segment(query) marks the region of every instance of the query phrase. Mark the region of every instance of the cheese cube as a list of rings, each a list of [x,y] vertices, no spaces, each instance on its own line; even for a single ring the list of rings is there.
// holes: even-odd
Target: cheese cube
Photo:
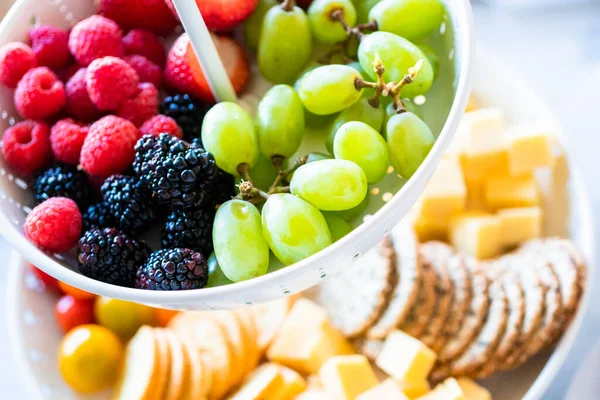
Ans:
[[[504,246],[515,246],[530,239],[541,237],[542,223],[542,210],[538,207],[531,207],[529,208],[517,208],[498,210],[497,215],[500,221],[501,229],[501,235]]]
[[[455,378],[448,378],[443,382],[439,384],[430,392],[423,396],[417,398],[417,400],[467,400],[463,392],[461,387]]]
[[[386,380],[356,397],[356,400],[380,400],[384,399],[405,400],[409,400],[409,398],[404,394],[399,386],[395,380],[388,378]]]
[[[411,382],[415,381],[419,382],[427,378],[436,360],[437,356],[435,352],[418,340],[401,331],[397,330],[388,335],[383,345],[381,352],[376,360],[376,365],[389,375],[398,380]]]
[[[527,207],[539,206],[540,202],[539,193],[536,181],[531,175],[516,177],[504,177],[492,178],[486,181],[484,191],[485,200],[487,207],[492,210],[496,210],[504,208]]]
[[[459,159],[456,157],[451,157],[445,156],[440,162],[435,172],[426,187],[421,197],[421,214],[431,217],[446,217],[464,211],[466,207],[467,192],[463,176]]]
[[[420,242],[423,242],[435,240],[446,241],[448,240],[449,226],[449,219],[445,218],[441,218],[418,215],[414,222],[414,230]]]
[[[460,123],[454,136],[448,148],[444,154],[444,156],[460,156],[464,151],[468,144],[470,137],[470,126],[468,121],[464,117]]]
[[[397,381],[397,385],[401,388],[402,392],[410,399],[414,399],[425,394],[431,390],[429,383],[425,378],[421,380],[407,381]]]
[[[280,371],[279,366],[273,363],[268,363],[262,365],[246,378],[240,389],[229,398],[229,400],[279,400],[278,394],[281,390],[284,384],[284,380]]]
[[[334,356],[323,364],[319,372],[321,380],[327,392],[333,398],[341,400],[352,400],[356,399],[358,395],[376,386],[378,381],[366,357],[361,355]]]
[[[294,400],[331,400],[331,396],[324,390],[314,389],[310,389],[296,396]]]
[[[456,249],[479,259],[485,259],[494,257],[500,254],[502,249],[501,226],[499,219],[493,215],[478,211],[470,211],[462,215],[455,217],[451,220],[450,227],[450,242]]]
[[[291,369],[284,366],[278,365],[280,373],[283,379],[282,385],[280,389],[276,394],[275,398],[281,400],[293,400],[299,394],[306,390],[306,382],[302,376],[295,371]]]
[[[458,384],[461,388],[464,394],[465,400],[492,400],[491,394],[488,390],[474,382],[468,378],[462,377],[457,379]]]
[[[544,172],[548,169],[548,173],[547,186],[543,188],[542,205],[544,212],[544,236],[551,236],[567,237],[569,233],[570,194],[568,189],[568,185],[570,173],[569,163],[565,151],[559,143],[555,140],[553,144],[554,160],[554,165],[550,168],[546,168],[536,171],[536,178],[539,178],[539,172]]]
[[[466,112],[469,112],[477,110],[479,107],[478,101],[472,96],[470,96],[466,107]]]
[[[487,207],[485,202],[484,189],[484,181],[466,181],[467,191],[467,210],[473,210],[486,211]]]
[[[507,143],[509,159],[509,167],[511,175],[521,175],[525,173],[530,173],[537,168],[552,165],[554,161],[550,136],[544,133],[540,133],[535,127],[525,126],[515,126],[504,136]]]
[[[502,137],[506,129],[505,115],[502,109],[498,107],[487,107],[466,113],[463,117],[468,126],[471,143],[479,144],[479,143],[487,141],[491,138],[497,139]]]

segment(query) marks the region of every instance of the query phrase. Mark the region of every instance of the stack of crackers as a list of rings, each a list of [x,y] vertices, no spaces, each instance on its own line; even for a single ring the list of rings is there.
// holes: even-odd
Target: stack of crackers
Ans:
[[[382,245],[319,286],[309,295],[327,310],[334,325],[348,337],[352,338],[357,349],[374,361],[377,356],[388,333],[400,329],[423,342],[438,354],[438,362],[431,375],[432,380],[438,381],[450,376],[467,376],[475,378],[484,378],[496,372],[515,368],[559,338],[576,312],[585,285],[586,271],[584,260],[570,240],[551,238],[531,240],[512,253],[484,262],[456,251],[447,244],[440,242],[419,243],[410,224],[403,223],[394,229]]]

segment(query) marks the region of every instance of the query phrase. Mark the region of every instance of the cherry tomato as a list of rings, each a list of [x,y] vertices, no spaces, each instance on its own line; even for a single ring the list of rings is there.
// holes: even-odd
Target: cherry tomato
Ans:
[[[123,346],[117,335],[108,329],[97,325],[83,325],[72,330],[65,336],[60,344],[58,358],[61,375],[67,384],[76,391],[82,393],[93,393],[98,392],[114,384],[116,379],[123,354]]]
[[[96,321],[101,325],[113,331],[123,339],[128,339],[132,337],[142,325],[154,325],[154,310],[150,307],[144,305],[126,301],[99,296],[96,300],[94,308]]]
[[[167,326],[170,321],[173,317],[179,313],[179,311],[164,309],[156,308],[155,310],[154,308],[154,313],[156,321],[159,326],[163,327]]]
[[[65,295],[60,298],[56,304],[55,311],[56,318],[63,331],[67,332],[78,326],[86,324],[91,324],[95,322],[94,313],[94,302],[91,300],[86,300],[78,299],[70,295]]]
[[[50,291],[56,293],[62,293],[62,290],[60,289],[59,282],[57,279],[46,273],[40,269],[32,265],[31,264],[31,268],[36,277],[43,283],[45,288]]]
[[[75,298],[85,300],[89,300],[93,299],[97,296],[93,294],[77,288],[67,284],[61,281],[59,281],[58,285],[64,293],[72,296]]]

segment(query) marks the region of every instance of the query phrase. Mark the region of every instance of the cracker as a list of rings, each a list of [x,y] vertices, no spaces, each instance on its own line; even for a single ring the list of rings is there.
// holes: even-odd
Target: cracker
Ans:
[[[240,323],[240,326],[244,335],[244,339],[246,343],[245,372],[245,376],[255,369],[260,360],[261,354],[257,344],[258,330],[254,316],[254,314],[250,308],[240,308],[232,311]]]
[[[190,379],[188,378],[189,368],[189,359],[188,359],[181,341],[175,332],[170,329],[164,329],[163,332],[164,336],[169,347],[171,364],[167,387],[163,398],[165,400],[177,400],[181,398],[184,393],[186,382]]]
[[[270,345],[282,324],[292,307],[293,303],[293,299],[290,295],[273,301],[255,306],[252,308],[255,313],[258,330],[258,344],[260,352],[263,353]]]
[[[207,385],[210,383],[205,381],[206,371],[206,363],[189,338],[183,336],[179,336],[181,340],[183,347],[190,364],[189,379],[187,383],[186,391],[182,397],[182,400],[197,400],[204,399],[208,390]]]
[[[418,338],[423,335],[432,314],[437,301],[436,284],[436,274],[433,268],[428,265],[423,264],[424,273],[421,282],[419,294],[416,302],[410,311],[408,315],[399,328],[409,335]]]
[[[326,310],[333,325],[347,337],[356,337],[363,333],[377,321],[384,311],[388,304],[397,281],[396,264],[396,258],[390,236],[384,239],[380,247],[373,248],[351,264],[345,267],[338,273],[329,279],[324,280],[316,289],[314,300]]]
[[[481,268],[478,261],[471,257],[463,255],[459,255],[456,257],[462,257],[465,266],[471,278],[472,286],[472,298],[468,312],[456,334],[450,338],[438,354],[438,361],[441,365],[449,363],[461,355],[472,341],[478,334],[484,322],[490,304],[489,291],[490,282],[488,278]]]
[[[157,349],[159,369],[160,371],[154,384],[157,397],[161,399],[165,397],[165,393],[167,386],[171,368],[171,354],[168,340],[165,333],[165,329],[157,328],[152,329],[157,341]]]
[[[229,382],[231,386],[236,386],[241,382],[246,372],[246,362],[245,358],[247,353],[246,349],[247,347],[239,320],[234,315],[231,311],[227,310],[228,311],[209,311],[205,312],[206,316],[213,319],[216,323],[221,325],[226,334],[229,345],[232,351],[232,357],[230,371]]]
[[[398,325],[402,323],[415,303],[419,292],[419,283],[423,272],[421,260],[418,250],[419,244],[411,226],[408,223],[402,222],[391,231],[391,236],[396,256],[396,264],[395,264],[398,281],[392,292],[390,300],[386,308],[375,324],[368,329],[367,336],[371,338],[384,338],[387,334],[395,329]]]
[[[373,339],[362,337],[354,340],[352,344],[357,351],[362,354],[370,360],[374,362],[382,351],[384,340],[382,339]]]
[[[453,301],[454,293],[452,282],[448,268],[448,262],[453,254],[453,250],[446,244],[439,242],[428,242],[421,246],[420,251],[425,264],[428,264],[434,271],[436,275],[436,283],[435,287],[436,293],[436,302],[434,310],[422,336],[419,338],[424,344],[433,349],[442,333],[442,329],[449,316],[451,306]]]

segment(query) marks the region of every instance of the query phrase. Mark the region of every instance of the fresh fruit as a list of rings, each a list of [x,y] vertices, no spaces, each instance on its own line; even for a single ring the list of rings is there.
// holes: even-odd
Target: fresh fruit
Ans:
[[[71,56],[68,45],[69,35],[67,31],[51,25],[39,25],[31,28],[28,35],[31,43],[31,47],[36,58],[39,66],[46,66],[54,70],[60,69],[66,67],[71,60]]]
[[[367,181],[365,173],[357,164],[346,160],[322,160],[301,166],[295,173],[290,183],[291,192],[312,204],[321,210],[328,211],[334,211],[347,210],[357,206],[362,202],[367,193]]]
[[[55,316],[58,323],[61,328],[65,333],[80,325],[92,324],[95,322],[94,313],[94,304],[93,300],[87,299],[77,299],[69,295],[65,295],[60,298],[57,303],[55,309]]]
[[[246,45],[252,50],[254,51],[258,48],[260,35],[265,15],[272,7],[279,4],[277,0],[259,0],[257,7],[244,23],[244,36]]]
[[[100,117],[101,113],[91,100],[87,90],[86,76],[87,74],[87,68],[80,68],[67,82],[65,85],[66,107],[67,114],[80,121],[86,122],[90,122],[94,121]]]
[[[180,311],[158,308],[154,308],[154,321],[161,327],[166,327],[173,318],[180,313]]]
[[[212,236],[212,231],[214,216],[214,210],[208,209],[198,209],[196,210],[175,210],[168,215],[167,220],[163,228],[161,244],[163,248],[189,248],[200,252],[203,254],[209,254],[213,251]]]
[[[433,69],[425,54],[416,46],[407,40],[391,33],[378,31],[367,35],[361,41],[358,51],[358,56],[360,63],[363,68],[373,80],[377,78],[373,68],[373,64],[377,56],[378,56],[385,67],[385,71],[383,77],[386,82],[394,82],[399,83],[408,72],[409,68],[413,67],[419,60],[423,60],[423,63],[418,74],[412,83],[402,88],[401,97],[412,98],[426,93],[432,85],[434,76]]]
[[[145,57],[140,55],[127,55],[122,58],[128,64],[135,70],[138,75],[140,82],[147,82],[153,84],[156,88],[160,88],[162,83],[162,69],[156,64],[149,60]]]
[[[430,129],[425,122],[424,122],[414,114],[409,112],[405,112],[394,116],[388,121],[386,128],[386,137],[389,148],[391,161],[394,168],[398,174],[407,179],[411,177],[425,159],[433,146],[435,139]]]
[[[216,256],[221,269],[228,279],[237,282],[264,275],[269,265],[269,248],[262,234],[261,216],[255,206],[248,202],[237,200],[230,200],[219,207],[216,214],[213,229],[213,242]]]
[[[104,203],[108,205],[109,209],[118,229],[127,234],[134,235],[138,234],[150,226],[156,217],[156,213],[149,194],[146,184],[133,177],[129,176],[113,175],[107,179],[101,187],[101,191]]]
[[[39,204],[53,197],[65,197],[74,200],[80,208],[85,209],[91,201],[92,195],[92,189],[87,179],[86,175],[75,167],[64,165],[57,165],[46,170],[36,177],[32,187],[34,193],[35,203]]]
[[[273,164],[272,160],[268,158],[264,155],[261,152],[258,157],[258,160],[254,167],[252,168],[251,175],[254,187],[264,190],[268,190],[271,185],[274,181],[277,176],[278,172]],[[239,177],[237,181],[238,186],[245,178]]]
[[[79,65],[86,67],[96,59],[108,56],[121,57],[124,55],[124,49],[122,41],[121,32],[118,26],[114,21],[99,15],[94,15],[77,23],[72,29],[70,33],[68,45],[71,53]]]
[[[332,159],[333,158],[331,155],[323,153],[316,152],[312,152],[307,154],[306,163],[316,162],[316,161]]]
[[[136,176],[150,188],[153,200],[159,205],[165,205],[173,209],[188,209],[200,206],[207,203],[211,197],[210,193],[214,188],[214,184],[218,168],[212,155],[201,148],[197,148],[173,136],[166,134],[162,134],[157,137],[147,135],[141,138],[135,146],[135,161],[133,166]]]
[[[209,277],[207,287],[214,287],[223,286],[232,283],[223,272],[219,265],[215,254],[213,252],[208,259],[208,265]]]
[[[1,151],[4,159],[8,166],[17,173],[25,176],[29,176],[46,165],[52,157],[49,138],[50,132],[48,126],[43,123],[28,120],[20,122],[9,128],[3,133]]]
[[[78,260],[80,272],[86,276],[107,283],[128,287],[132,287],[134,282],[137,269],[145,262],[149,255],[150,251],[146,244],[129,238],[124,234],[113,228],[107,228],[103,230],[96,229],[85,232],[78,244]]]
[[[137,271],[135,282],[135,287],[139,289],[158,290],[180,290],[199,289],[205,287],[208,280],[208,269],[206,257],[200,253],[189,249],[176,248],[174,249],[166,249],[153,252],[145,263]]]
[[[72,119],[68,118],[59,121],[51,128],[50,135],[50,142],[53,154],[57,161],[72,165],[78,165],[80,157],[81,149],[89,131],[89,127],[83,124],[77,122]]]
[[[376,20],[378,30],[392,33],[412,41],[421,38],[430,34],[437,29],[441,25],[445,12],[444,7],[440,0],[383,0],[373,6],[369,14],[369,20]]]
[[[181,139],[183,138],[183,134],[182,130],[173,118],[168,117],[164,115],[157,115],[145,121],[139,129],[141,135],[152,135],[158,137],[162,133],[166,133]]]
[[[374,107],[370,104],[367,98],[363,97],[356,102],[356,103],[345,109],[336,117],[331,126],[329,135],[326,142],[326,148],[333,154],[333,145],[336,134],[339,128],[347,122],[356,121],[362,122],[370,126],[378,132],[380,132],[382,128],[384,120],[384,110],[382,106]]]
[[[340,216],[333,213],[328,212],[323,214],[325,218],[332,238],[332,243],[337,241],[345,236],[353,230],[352,226],[344,219]]]
[[[37,61],[33,50],[25,44],[18,42],[10,42],[0,48],[0,82],[10,88],[15,88],[25,73],[34,68],[37,67]]]
[[[212,153],[219,168],[231,174],[238,174],[238,168],[244,163],[249,169],[255,165],[258,155],[258,141],[253,121],[249,114],[237,104],[229,102],[221,102],[211,108],[205,116],[202,128],[202,142],[208,152]]]
[[[77,242],[81,233],[82,221],[81,214],[75,202],[70,199],[59,197],[55,197],[47,200],[35,207],[28,215],[25,221],[24,228],[25,234],[35,245],[44,250],[56,253],[60,253],[65,252],[72,248]]]
[[[424,44],[418,44],[419,49],[425,54],[432,66],[434,75],[434,80],[439,75],[440,65],[440,60],[435,49],[428,45]]]
[[[135,70],[122,59],[114,57],[105,57],[94,60],[87,69],[86,76],[86,84],[88,93],[92,102],[99,110],[110,111],[115,111],[125,104],[126,101],[134,96],[138,90],[139,78]]]
[[[344,65],[328,65],[313,69],[305,74],[298,83],[297,91],[306,109],[314,114],[321,115],[332,114],[349,107],[360,99],[363,91],[355,88],[355,80],[363,78],[354,68]]]
[[[313,37],[319,42],[327,44],[332,44],[346,40],[347,34],[340,21],[344,21],[349,27],[353,27],[356,23],[357,17],[356,10],[353,4],[350,0],[314,0],[310,6],[307,12]]]
[[[143,56],[150,61],[160,67],[164,66],[166,59],[166,55],[164,46],[160,39],[153,33],[147,30],[141,29],[131,29],[122,39],[126,55],[139,55]]]
[[[117,335],[105,328],[97,325],[82,325],[72,330],[62,339],[58,354],[59,369],[64,380],[71,388],[80,393],[95,393],[111,386],[115,381],[120,367],[123,351],[123,347]]]
[[[66,103],[66,98],[64,85],[53,72],[46,67],[37,67],[27,72],[19,82],[14,93],[14,101],[16,109],[23,118],[41,120],[51,117],[61,111]]]
[[[111,330],[124,340],[130,339],[142,325],[153,325],[155,321],[155,317],[154,309],[144,305],[122,300],[99,296],[93,304],[93,314],[97,323]]]
[[[50,291],[54,293],[62,293],[59,283],[61,283],[57,279],[46,273],[42,270],[30,264],[31,270],[37,278],[38,280],[42,282],[45,289]]]
[[[416,115],[417,117],[421,118],[419,106],[416,105],[412,100],[408,99],[402,99],[401,101],[403,106],[407,111],[412,113]],[[385,111],[385,117],[383,125],[383,133],[385,133],[385,128],[389,119],[398,113],[396,109],[396,104],[393,102],[386,106]]]
[[[147,120],[158,114],[160,101],[158,89],[151,83],[145,83],[147,82],[138,84],[138,93],[133,97],[125,101],[122,106],[118,109],[117,114],[122,118],[124,118],[132,122],[136,127],[140,126]]]
[[[148,30],[159,35],[165,35],[171,33],[178,24],[176,19],[171,13],[167,5],[164,0],[99,0],[98,13],[113,20],[117,23],[125,30],[140,28]]]
[[[334,214],[342,217],[345,221],[351,222],[362,216],[369,203],[370,196],[367,194],[361,203],[357,206],[353,208],[346,210],[338,211]]]
[[[221,169],[217,169],[217,174],[213,182],[211,193],[209,193],[209,201],[207,205],[208,209],[215,210],[221,204],[229,200],[236,195],[235,180],[233,175],[227,173]]]
[[[258,0],[196,0],[196,3],[204,19],[208,29],[212,31],[230,31],[247,19],[258,5]],[[165,0],[176,17],[178,16],[171,0]]]
[[[214,102],[213,94],[190,43],[188,35],[184,33],[175,42],[169,52],[164,74],[166,84],[177,91],[187,93],[200,100],[210,103]],[[226,36],[218,36],[213,34],[211,36],[233,87],[238,94],[244,89],[250,78],[250,63],[244,49],[232,39]]]
[[[288,266],[308,257],[327,247],[333,242],[325,219],[319,210],[309,203],[294,195],[281,193],[270,195],[262,210],[262,232],[269,246],[278,259]]]
[[[334,154],[336,159],[348,160],[357,164],[364,172],[369,184],[373,184],[379,182],[386,174],[390,161],[388,147],[385,141],[378,131],[363,122],[355,121],[346,123],[339,128],[335,136],[334,145]]]
[[[303,139],[305,126],[304,121],[304,111],[302,103],[299,96],[292,87],[285,85],[276,85],[267,92],[263,97],[258,106],[257,113],[257,132],[260,150],[263,154],[269,158],[277,157],[289,158],[297,151]]]
[[[261,31],[257,54],[259,69],[262,75],[267,79],[275,83],[292,83],[303,70],[309,59],[312,49],[312,39],[308,19],[304,11],[298,7],[293,6],[294,0],[284,1],[281,6],[272,7],[265,15]]]
[[[94,229],[115,228],[116,226],[116,222],[113,216],[110,211],[110,206],[103,202],[99,202],[89,206],[82,216],[83,222],[83,232]]]
[[[96,295],[92,293],[83,290],[67,284],[59,280],[58,285],[61,291],[66,295],[72,296],[74,298],[80,300],[90,300],[95,299]]]
[[[369,22],[369,13],[373,6],[380,2],[382,0],[352,0],[356,10],[357,16],[357,23],[364,24]]]
[[[90,126],[89,132],[85,140],[81,151],[80,162],[83,170],[89,174],[102,177],[107,177],[111,175],[119,173],[130,167],[135,157],[135,152],[134,148],[139,136],[139,132],[133,124],[125,119],[110,115],[100,119]]]
[[[185,140],[190,141],[200,137],[203,119],[209,107],[200,103],[187,94],[176,94],[171,96],[167,96],[160,105],[160,113],[166,116],[173,118],[177,124],[181,127]]]

